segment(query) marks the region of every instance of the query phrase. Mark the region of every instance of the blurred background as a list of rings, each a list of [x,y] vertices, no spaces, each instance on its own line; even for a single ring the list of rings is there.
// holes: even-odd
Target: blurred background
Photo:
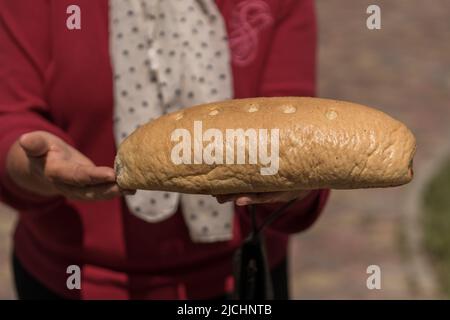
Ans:
[[[322,216],[312,229],[292,238],[290,249],[291,296],[295,299],[383,299],[450,298],[450,159],[450,14],[450,0],[434,0],[432,5],[419,0],[370,1],[360,0],[316,0],[319,26],[319,65],[318,74],[319,96],[352,101],[379,108],[407,124],[416,135],[418,147],[415,160],[415,177],[412,183],[403,187],[381,190],[334,191]],[[16,217],[12,210],[0,204],[0,299],[14,299],[10,267],[11,237]],[[381,6],[381,30],[367,30],[366,25],[366,9],[371,3]],[[381,290],[369,290],[366,285],[367,275],[366,270],[369,265],[378,265],[381,269]]]

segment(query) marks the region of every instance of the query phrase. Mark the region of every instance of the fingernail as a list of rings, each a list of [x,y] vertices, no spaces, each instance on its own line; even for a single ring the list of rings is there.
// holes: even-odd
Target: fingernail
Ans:
[[[242,199],[237,199],[236,201],[236,205],[240,206],[244,206],[249,204],[252,202],[248,199],[244,199],[246,198]]]
[[[20,136],[20,140],[22,140],[26,139],[29,135],[29,133],[25,133]]]

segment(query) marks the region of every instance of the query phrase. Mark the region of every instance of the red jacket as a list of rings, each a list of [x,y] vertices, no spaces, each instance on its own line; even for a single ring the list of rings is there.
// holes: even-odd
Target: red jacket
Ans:
[[[26,269],[46,286],[60,295],[71,298],[189,298],[193,299],[214,297],[230,289],[231,256],[250,229],[246,208],[237,208],[234,223],[234,237],[232,241],[209,244],[199,244],[191,242],[181,214],[177,213],[167,220],[154,224],[145,222],[130,214],[122,199],[88,202],[40,198],[16,187],[6,173],[5,164],[6,154],[12,144],[21,134],[34,130],[44,130],[54,133],[75,147],[99,165],[112,166],[116,150],[113,137],[112,122],[113,100],[108,38],[108,0],[34,0],[32,6],[28,0],[0,0],[0,199],[18,210],[20,216],[14,237],[15,252]],[[315,86],[315,48],[316,27],[312,0],[218,0],[218,5],[226,21],[233,58],[234,91],[237,98],[260,96],[291,95],[313,96]],[[315,221],[327,198],[328,190],[315,191],[305,200],[296,202],[266,233],[269,261],[272,266],[280,262],[286,254],[288,235],[306,229]],[[82,290],[68,290],[66,286],[66,268],[73,263],[82,266]],[[66,29],[67,7],[76,3],[81,9],[81,30]],[[258,205],[258,215],[263,218],[277,205]]]

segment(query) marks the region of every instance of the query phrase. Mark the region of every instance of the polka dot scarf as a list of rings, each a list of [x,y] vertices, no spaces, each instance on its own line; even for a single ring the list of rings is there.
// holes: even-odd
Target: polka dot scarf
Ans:
[[[220,14],[213,0],[110,0],[110,46],[112,66],[114,71],[114,132],[117,145],[139,126],[166,113],[197,104],[232,98],[232,83],[225,27]],[[151,223],[156,223],[173,215],[181,203],[183,215],[193,241],[200,242],[226,241],[232,238],[233,204],[219,204],[213,197],[205,195],[192,195],[164,192],[138,190],[134,196],[127,196],[126,201],[131,212],[135,215]]]

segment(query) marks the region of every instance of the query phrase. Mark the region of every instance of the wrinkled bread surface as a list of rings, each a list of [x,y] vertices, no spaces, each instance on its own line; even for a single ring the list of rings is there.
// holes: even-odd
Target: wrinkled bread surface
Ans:
[[[278,97],[265,98],[238,99],[201,105],[163,116],[140,127],[122,142],[118,151],[115,164],[118,185],[126,189],[162,190],[188,193],[219,194],[327,188],[344,189],[399,186],[412,180],[412,161],[415,150],[415,138],[405,125],[382,112],[365,106],[352,103],[318,98]],[[193,137],[193,121],[202,121],[203,132],[210,128],[220,129],[225,136],[225,129],[279,129],[279,169],[275,175],[261,175],[261,164],[185,164],[175,165],[171,159],[171,151],[176,142],[171,141],[171,133],[178,128],[188,129]]]

